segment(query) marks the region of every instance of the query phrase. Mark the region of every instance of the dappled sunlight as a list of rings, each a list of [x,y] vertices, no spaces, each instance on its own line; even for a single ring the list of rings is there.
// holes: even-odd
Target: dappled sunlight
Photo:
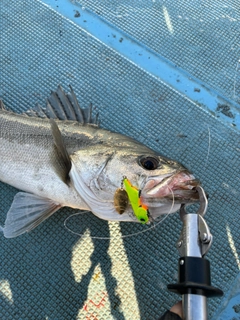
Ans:
[[[78,313],[78,319],[95,319],[94,317],[111,319],[108,317],[116,313],[127,319],[133,318],[140,319],[140,313],[134,285],[134,280],[124,245],[120,228],[120,224],[115,222],[109,222],[109,237],[108,244],[106,247],[106,240],[92,239],[88,229],[74,246],[72,252],[71,267],[75,281],[81,285],[87,285],[87,293],[82,306]],[[94,257],[97,243],[103,250],[101,259],[95,264]],[[107,271],[102,264],[108,256],[110,263]],[[109,277],[108,272],[112,279],[109,283]],[[87,284],[84,280],[89,279]]]
[[[91,280],[88,287],[87,299],[84,302],[83,308],[79,310],[78,319],[105,319],[111,312],[111,307],[108,295],[104,276],[101,269],[100,265],[97,265],[94,270]]]
[[[120,224],[113,222],[108,222],[109,226],[111,238],[109,247],[108,252],[111,258],[112,264],[112,274],[117,280],[117,287],[116,291],[121,301],[121,309],[123,313],[127,319],[140,319],[140,314],[134,284],[134,280],[124,245],[120,228]],[[128,302],[131,301],[131,304]]]
[[[11,304],[13,304],[13,299],[12,292],[11,290],[9,281],[5,280],[0,280],[0,294]]]
[[[237,252],[237,251],[232,235],[229,225],[227,223],[226,227],[227,235],[229,244],[234,256],[239,270],[240,270],[240,263],[239,256]]]
[[[163,7],[163,12],[166,24],[168,29],[171,34],[173,34],[174,31],[173,26],[171,21],[170,16],[166,7],[164,5]]]
[[[87,274],[91,266],[91,262],[90,258],[94,250],[94,246],[91,238],[89,230],[85,230],[87,231],[84,233],[83,237],[80,237],[80,238],[74,246],[72,251],[71,268],[76,282],[80,283],[83,275]],[[86,250],[82,250],[83,247],[88,248],[87,252]]]

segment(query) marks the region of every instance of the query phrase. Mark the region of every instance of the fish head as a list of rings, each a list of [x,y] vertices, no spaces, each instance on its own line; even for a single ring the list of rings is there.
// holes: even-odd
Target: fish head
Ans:
[[[78,172],[84,182],[85,188],[84,192],[82,187],[76,187],[80,194],[88,204],[92,212],[101,218],[107,220],[130,221],[137,221],[136,217],[132,214],[133,212],[130,201],[123,214],[119,214],[114,207],[114,197],[117,190],[123,188],[123,180],[125,176],[131,183],[135,187],[139,190],[139,195],[141,203],[147,206],[150,216],[153,220],[164,214],[172,213],[178,211],[182,203],[193,203],[198,201],[198,192],[194,189],[200,183],[185,167],[176,161],[169,159],[142,145],[137,142],[132,141],[127,144],[122,143],[111,147],[102,145],[94,147],[90,152],[89,148],[85,157],[82,152],[76,153],[72,158],[75,164],[79,163]]]
[[[156,218],[163,214],[172,213],[177,211],[183,203],[193,203],[199,200],[198,192],[195,189],[200,183],[188,169],[178,162],[164,157],[149,149],[144,152],[129,152],[124,151],[118,153],[116,161],[112,161],[114,172],[112,170],[112,175],[118,176],[119,180],[125,177],[138,189],[141,203],[147,206],[151,217]]]
[[[144,155],[139,158],[139,162],[144,172],[145,178],[140,181],[139,187],[141,191],[140,195],[141,203],[145,204],[149,209],[150,214],[152,218],[156,218],[161,215],[175,212],[180,209],[181,204],[190,204],[199,201],[199,196],[196,187],[201,184],[188,169],[178,162],[156,154],[152,155]]]

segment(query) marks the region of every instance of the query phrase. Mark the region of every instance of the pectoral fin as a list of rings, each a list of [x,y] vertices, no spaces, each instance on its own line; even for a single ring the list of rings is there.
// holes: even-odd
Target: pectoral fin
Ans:
[[[54,142],[57,152],[59,158],[59,162],[61,165],[61,172],[59,172],[63,181],[67,184],[69,183],[69,173],[71,169],[71,160],[68,153],[65,145],[60,131],[56,123],[53,119],[50,119],[51,126]]]
[[[12,238],[22,234],[30,231],[39,225],[43,221],[49,217],[61,207],[61,205],[52,201],[52,200],[40,197],[30,193],[18,192],[15,197],[12,204],[9,211],[8,210],[7,216],[3,230],[4,236],[7,238]]]

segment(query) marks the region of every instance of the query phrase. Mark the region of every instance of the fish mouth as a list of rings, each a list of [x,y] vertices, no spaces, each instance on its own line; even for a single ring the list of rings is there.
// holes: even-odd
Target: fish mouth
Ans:
[[[192,174],[187,171],[181,171],[173,175],[165,177],[161,179],[158,177],[151,177],[147,182],[141,192],[141,202],[150,205],[156,204],[161,201],[162,203],[172,201],[176,204],[187,203],[191,203],[199,201],[199,195],[196,189],[197,186],[200,185],[200,181],[196,179]]]

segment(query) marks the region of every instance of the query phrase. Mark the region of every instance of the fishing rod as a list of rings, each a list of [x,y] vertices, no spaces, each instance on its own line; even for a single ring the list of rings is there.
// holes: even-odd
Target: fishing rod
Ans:
[[[202,187],[198,185],[197,190],[199,194],[200,206],[196,213],[187,213],[185,205],[182,205],[180,211],[180,218],[183,223],[183,227],[179,238],[177,242],[177,246],[180,256],[178,263],[178,283],[174,284],[170,284],[166,287],[172,292],[177,293],[182,295],[183,316],[184,320],[208,320],[207,302],[207,298],[221,296],[223,295],[223,291],[211,285],[210,262],[206,259],[204,257],[210,249],[212,242],[212,236],[206,222],[203,217],[207,211],[208,201],[205,193]]]

